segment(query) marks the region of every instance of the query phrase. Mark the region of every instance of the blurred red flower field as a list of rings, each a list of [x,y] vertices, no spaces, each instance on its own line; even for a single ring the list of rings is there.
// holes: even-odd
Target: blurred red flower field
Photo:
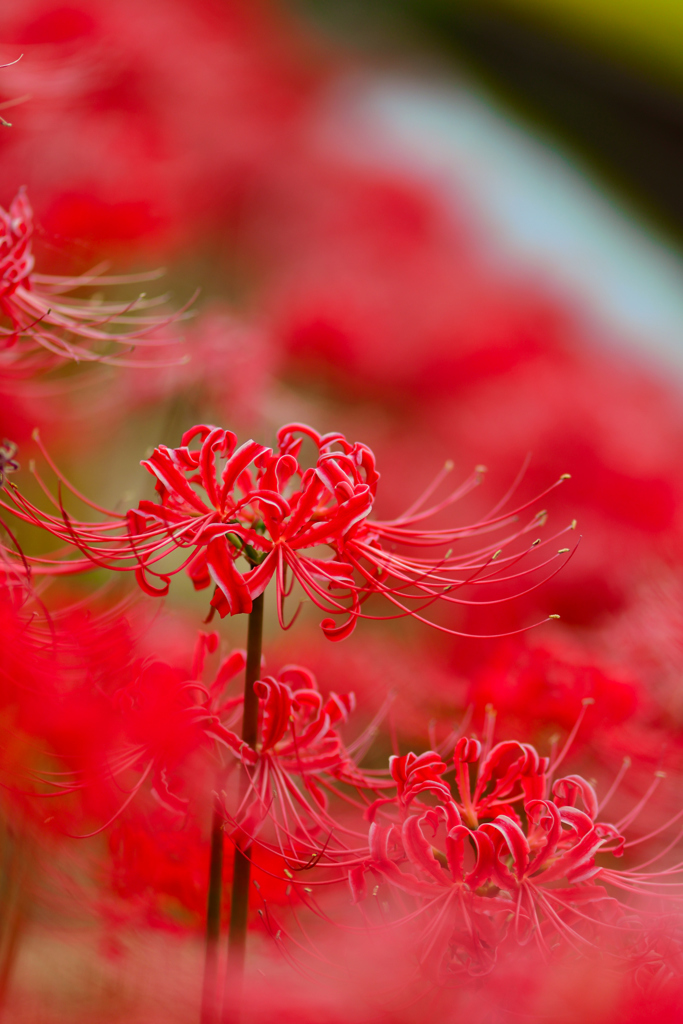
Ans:
[[[674,1022],[683,1007],[683,807],[679,793],[683,765],[683,506],[681,385],[634,355],[531,270],[501,260],[462,192],[450,204],[428,179],[366,150],[335,100],[358,71],[359,56],[332,45],[282,5],[242,0],[8,2],[0,18],[0,110],[11,123],[0,136],[0,508],[0,734],[0,1002],[7,1021],[246,1022],[453,1021]]]

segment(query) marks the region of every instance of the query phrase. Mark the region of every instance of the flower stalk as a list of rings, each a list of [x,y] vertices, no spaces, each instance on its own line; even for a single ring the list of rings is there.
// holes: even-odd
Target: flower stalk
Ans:
[[[201,1024],[213,1024],[216,1018],[218,969],[218,947],[220,932],[224,835],[223,828],[223,816],[219,801],[215,797],[212,816],[210,862],[209,871],[209,884],[207,904],[206,947],[201,1019]]]
[[[251,862],[251,852],[249,846],[241,847],[235,844],[228,944],[228,990],[226,994],[238,1015],[244,970]],[[249,618],[242,729],[242,740],[252,748],[257,745],[259,701],[253,685],[260,678],[261,672],[263,622],[263,594],[254,599]],[[248,785],[247,768],[243,767],[240,797],[245,795]]]

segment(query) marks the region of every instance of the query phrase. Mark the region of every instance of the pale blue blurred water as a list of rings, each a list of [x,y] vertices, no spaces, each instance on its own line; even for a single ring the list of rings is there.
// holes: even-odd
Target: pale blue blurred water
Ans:
[[[544,281],[604,332],[611,343],[624,344],[648,357],[658,369],[678,371],[683,381],[683,256],[601,188],[561,150],[510,117],[482,95],[456,83],[436,84],[390,75],[378,75],[355,82],[346,97],[347,115],[362,126],[362,134],[376,152],[366,157],[384,157],[434,181],[443,194],[468,210],[500,259]]]

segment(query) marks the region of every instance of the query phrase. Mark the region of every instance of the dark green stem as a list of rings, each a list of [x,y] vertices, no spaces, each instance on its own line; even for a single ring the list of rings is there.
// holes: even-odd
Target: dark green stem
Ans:
[[[252,748],[256,747],[257,735],[259,702],[252,685],[261,677],[262,640],[263,624],[263,607],[264,597],[262,595],[254,599],[252,611],[249,616],[247,651],[242,729],[242,739]]]
[[[207,907],[206,942],[205,964],[201,1018],[201,1024],[212,1024],[216,1021],[218,1004],[217,993],[218,971],[218,943],[220,935],[220,927],[224,836],[223,829],[223,816],[217,796],[214,801],[212,818],[208,900]]]
[[[228,1018],[232,1021],[238,1020],[244,970],[251,863],[251,853],[249,847],[243,848],[235,846],[228,945],[228,981],[226,991],[226,1004],[228,1000],[231,1011]],[[259,702],[252,685],[260,678],[263,623],[263,595],[253,600],[253,607],[249,617],[242,729],[242,739],[252,748],[256,747],[257,737]],[[246,793],[249,781],[244,767],[240,787],[240,802]]]

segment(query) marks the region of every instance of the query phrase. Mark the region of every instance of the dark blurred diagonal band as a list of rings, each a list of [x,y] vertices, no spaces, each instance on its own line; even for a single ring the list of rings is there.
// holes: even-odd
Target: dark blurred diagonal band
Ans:
[[[311,15],[334,32],[344,28],[354,43],[369,21],[373,28],[370,45],[388,45],[434,52],[449,61],[454,59],[530,120],[569,143],[621,195],[678,239],[683,238],[683,197],[679,186],[683,167],[683,46],[669,40],[680,38],[678,5],[661,0],[653,4],[638,2],[627,6],[632,17],[622,17],[621,7],[607,0],[589,6],[580,0],[573,11],[561,0],[402,0],[370,0],[361,6],[353,0],[298,0],[293,6]]]

